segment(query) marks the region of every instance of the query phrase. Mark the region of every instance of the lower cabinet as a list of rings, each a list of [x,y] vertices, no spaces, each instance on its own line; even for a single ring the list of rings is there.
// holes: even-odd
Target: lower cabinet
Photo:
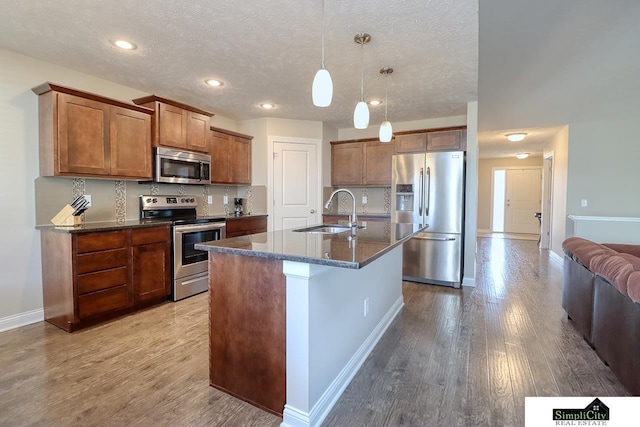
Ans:
[[[170,288],[170,269],[171,247],[169,226],[75,233],[42,230],[41,234],[42,250],[43,294],[45,320],[69,332],[104,321],[152,304],[166,301]]]
[[[267,215],[257,215],[255,216],[239,217],[231,218],[227,218],[226,223],[226,238],[230,238],[235,237],[265,232],[267,231]]]

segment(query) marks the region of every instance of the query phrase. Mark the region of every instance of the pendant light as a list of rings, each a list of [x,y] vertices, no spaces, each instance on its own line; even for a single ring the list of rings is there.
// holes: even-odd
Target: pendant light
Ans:
[[[330,74],[325,68],[324,55],[325,46],[324,11],[324,0],[322,0],[322,34],[321,43],[322,47],[321,51],[322,58],[321,67],[317,72],[314,78],[312,86],[312,98],[314,106],[322,107],[326,107],[331,104],[333,92],[333,86]]]
[[[380,69],[380,74],[384,75],[385,79],[385,99],[384,103],[385,107],[385,120],[381,123],[379,131],[379,140],[382,142],[390,142],[392,139],[392,126],[387,117],[387,108],[388,104],[387,93],[387,78],[389,74],[393,73],[393,69],[389,67]]]
[[[364,45],[370,42],[371,36],[365,33],[361,33],[354,36],[354,41],[362,46],[361,65],[361,95],[360,100],[357,104],[354,111],[354,127],[357,129],[367,129],[369,122],[369,111],[368,106],[364,100]]]

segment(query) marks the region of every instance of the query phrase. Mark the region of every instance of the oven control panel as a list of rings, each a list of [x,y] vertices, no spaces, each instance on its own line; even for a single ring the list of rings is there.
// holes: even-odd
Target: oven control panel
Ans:
[[[140,197],[142,210],[148,209],[179,208],[193,208],[197,207],[197,200],[195,196],[189,195],[166,196],[162,195],[142,195]]]

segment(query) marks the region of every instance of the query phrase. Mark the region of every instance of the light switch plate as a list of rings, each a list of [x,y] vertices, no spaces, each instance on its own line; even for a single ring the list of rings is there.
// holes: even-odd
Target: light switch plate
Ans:
[[[368,200],[367,196],[362,196],[362,202],[363,204],[367,204],[367,200]]]
[[[588,200],[586,199],[582,199],[581,202],[581,206],[583,207],[587,207],[588,203]]]
[[[88,203],[87,207],[91,207],[92,205],[92,196],[90,195],[84,195],[85,201],[86,199]]]
[[[213,197],[210,195],[208,195],[207,202],[209,204],[213,204]]]
[[[229,196],[225,195],[223,197],[223,204],[228,204],[228,197]]]

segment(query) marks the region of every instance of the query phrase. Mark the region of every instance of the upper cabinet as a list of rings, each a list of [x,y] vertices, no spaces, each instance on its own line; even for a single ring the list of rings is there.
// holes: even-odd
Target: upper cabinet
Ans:
[[[92,94],[49,83],[45,83],[32,89],[39,97],[40,176],[76,176],[102,178],[131,179],[152,179],[151,126],[153,110]]]
[[[364,163],[363,148],[362,144],[357,142],[349,143],[345,143],[331,142],[331,180],[332,186],[363,185],[363,171]]]
[[[253,137],[230,131],[211,127],[208,133],[208,146],[211,157],[211,179],[212,183],[236,184],[251,184],[251,146]]]
[[[427,134],[427,151],[445,151],[466,150],[466,130],[449,130],[447,131],[431,132]]]
[[[396,151],[396,153],[402,153],[425,152],[427,149],[427,133],[415,133],[413,134],[409,134],[397,135],[394,140]]]
[[[132,100],[135,103],[153,109],[156,113],[152,121],[153,133],[153,147],[159,146],[208,153],[208,140],[207,136],[210,124],[210,119],[214,114],[180,103],[153,95]]]
[[[365,142],[363,146],[364,157],[363,178],[363,185],[371,186],[376,185],[384,186],[391,185],[391,176],[392,158],[395,153],[395,148],[393,143],[383,143],[376,140],[371,142]]]

